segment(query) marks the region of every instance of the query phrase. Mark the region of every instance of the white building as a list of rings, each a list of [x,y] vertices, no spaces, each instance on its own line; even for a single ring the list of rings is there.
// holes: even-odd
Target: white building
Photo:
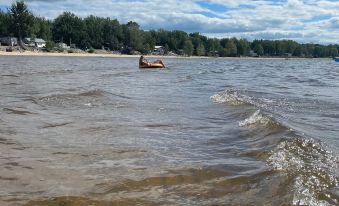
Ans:
[[[159,55],[163,55],[164,53],[164,47],[162,46],[155,46],[153,52],[153,54]]]
[[[0,37],[0,41],[1,45],[10,46],[15,46],[19,43],[18,42],[17,38],[13,37],[2,37],[1,39]]]
[[[46,46],[46,41],[42,39],[38,38],[33,39],[31,38],[25,38],[24,41],[24,43],[28,45],[29,46],[33,47],[42,48]]]
[[[249,55],[251,57],[259,57],[259,55],[255,52],[252,50],[250,50]]]

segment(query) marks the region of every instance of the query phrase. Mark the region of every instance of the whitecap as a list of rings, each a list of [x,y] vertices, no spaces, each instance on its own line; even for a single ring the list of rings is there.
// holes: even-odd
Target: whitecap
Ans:
[[[226,91],[218,93],[210,97],[215,103],[228,103],[232,105],[238,105],[251,104],[252,102],[250,97],[243,95],[239,94],[237,91],[231,90],[226,90]]]
[[[248,126],[256,124],[259,124],[264,126],[269,124],[271,122],[270,118],[264,115],[259,111],[261,110],[258,110],[249,117],[244,120],[239,122],[239,126],[244,127],[244,126]]]
[[[293,205],[327,206],[332,204],[324,200],[317,198],[322,195],[329,195],[328,198],[331,202],[336,202],[335,198],[332,200],[330,188],[337,188],[339,184],[336,172],[338,167],[338,159],[319,142],[310,138],[303,138],[299,137],[283,141],[279,143],[275,150],[271,152],[271,156],[267,159],[267,165],[274,170],[280,171],[293,178]]]

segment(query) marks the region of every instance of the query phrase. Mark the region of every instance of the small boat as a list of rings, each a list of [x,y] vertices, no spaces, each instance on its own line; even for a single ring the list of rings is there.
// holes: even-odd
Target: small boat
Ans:
[[[339,62],[339,57],[336,57],[334,58],[335,62]]]

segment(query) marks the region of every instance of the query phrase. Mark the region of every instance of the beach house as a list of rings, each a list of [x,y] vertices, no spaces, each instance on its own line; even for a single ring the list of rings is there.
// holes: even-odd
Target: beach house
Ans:
[[[255,52],[252,50],[249,51],[249,56],[252,57],[259,57],[259,55]]]
[[[24,42],[27,46],[39,48],[42,48],[46,46],[46,41],[40,38],[24,38]]]
[[[1,45],[8,46],[16,46],[18,45],[18,41],[16,37],[1,37],[0,40]]]
[[[163,55],[164,53],[164,47],[162,46],[155,46],[153,52],[153,54],[158,55]]]

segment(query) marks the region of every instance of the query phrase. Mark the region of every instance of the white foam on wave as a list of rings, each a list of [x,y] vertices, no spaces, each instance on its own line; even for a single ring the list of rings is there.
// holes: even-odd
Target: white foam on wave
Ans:
[[[249,117],[244,120],[239,122],[239,126],[243,127],[252,125],[257,124],[264,125],[262,126],[268,125],[271,121],[272,120],[268,117],[264,115],[259,111],[261,110],[258,110]]]
[[[280,171],[294,177],[294,183],[293,188],[294,190],[293,205],[327,206],[328,205],[333,205],[327,201],[319,199],[319,195],[325,195],[334,202],[337,200],[331,198],[329,194],[329,189],[334,188],[339,186],[338,179],[336,175],[336,171],[338,168],[338,160],[332,153],[328,151],[318,142],[312,139],[296,138],[295,139],[283,141],[279,144],[275,150],[271,152],[271,156],[268,158],[267,163],[272,169]]]
[[[214,102],[219,103],[228,103],[232,105],[238,105],[251,104],[251,98],[244,95],[239,94],[237,91],[231,90],[226,90],[226,91],[218,93],[210,97]]]
[[[295,156],[287,150],[285,149],[289,147],[287,142],[283,141],[285,142],[282,142],[278,145],[276,150],[274,153],[268,160],[269,165],[276,170],[285,170],[288,168],[294,168],[294,170],[300,170],[303,166],[303,162],[299,157]]]

